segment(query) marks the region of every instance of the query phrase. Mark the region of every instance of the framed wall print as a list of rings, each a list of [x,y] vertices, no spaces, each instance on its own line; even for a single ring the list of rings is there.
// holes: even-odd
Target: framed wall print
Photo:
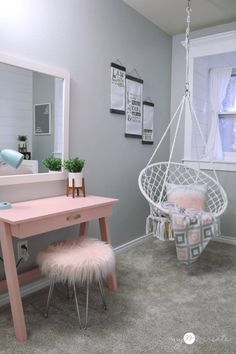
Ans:
[[[45,103],[41,104],[35,104],[34,107],[34,135],[51,135],[51,103]]]
[[[153,129],[154,109],[154,103],[147,101],[143,101],[143,122],[142,139],[142,143],[145,144],[153,144]]]
[[[24,160],[31,160],[31,152],[22,152],[22,153],[24,156]]]
[[[115,63],[111,63],[111,105],[110,112],[112,113],[121,114],[125,114],[125,78],[126,68],[123,66],[119,65]]]
[[[134,77],[130,75],[126,75],[126,112],[125,135],[127,137],[133,137],[142,138],[142,104],[143,84],[143,80],[139,78]]]

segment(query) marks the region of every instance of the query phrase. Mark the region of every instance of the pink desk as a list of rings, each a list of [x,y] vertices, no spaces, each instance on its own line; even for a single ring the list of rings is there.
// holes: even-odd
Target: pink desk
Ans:
[[[78,224],[80,224],[80,235],[86,235],[88,228],[88,222],[98,218],[100,226],[101,239],[111,244],[111,241],[107,217],[111,215],[113,204],[119,200],[116,199],[93,196],[74,198],[63,196],[49,198],[22,202],[13,204],[11,209],[0,211],[0,238],[5,270],[6,278],[10,301],[13,320],[16,338],[22,342],[27,340],[27,334],[23,309],[19,285],[13,248],[13,237],[21,239],[54,230]],[[114,273],[107,281],[109,288],[113,290],[117,289],[116,273]]]

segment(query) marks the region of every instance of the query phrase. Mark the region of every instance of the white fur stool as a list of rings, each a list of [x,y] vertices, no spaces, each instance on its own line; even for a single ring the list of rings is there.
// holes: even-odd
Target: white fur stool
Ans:
[[[48,317],[48,312],[55,282],[59,282],[66,283],[72,286],[73,288],[79,322],[81,328],[81,322],[75,284],[82,284],[86,283],[87,288],[86,295],[86,318],[84,328],[87,328],[88,312],[89,284],[93,281],[98,282],[104,308],[106,310],[106,303],[102,280],[115,271],[115,260],[114,253],[111,246],[101,241],[83,236],[75,240],[67,240],[54,243],[50,245],[44,250],[40,252],[37,259],[42,273],[51,279],[46,309],[45,317]]]

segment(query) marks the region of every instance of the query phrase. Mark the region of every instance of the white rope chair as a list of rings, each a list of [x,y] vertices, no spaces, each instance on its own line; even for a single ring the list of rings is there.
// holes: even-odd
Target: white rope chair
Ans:
[[[165,204],[167,200],[166,189],[166,183],[186,185],[202,184],[207,186],[207,211],[211,212],[216,218],[223,214],[227,207],[228,202],[226,193],[220,184],[214,166],[214,162],[210,162],[215,179],[199,169],[192,168],[185,164],[177,163],[171,161],[181,120],[185,106],[188,106],[192,119],[196,124],[205,147],[207,154],[208,152],[207,145],[200,125],[190,99],[189,80],[189,60],[190,38],[190,15],[191,11],[190,0],[187,0],[187,22],[185,42],[186,54],[186,76],[185,91],[183,96],[176,111],[172,117],[163,135],[145,168],[140,173],[138,182],[141,192],[149,203],[150,207],[150,214],[147,218],[146,225],[146,233],[150,232],[150,220],[158,224],[155,228],[156,236],[161,239],[166,239],[163,233],[160,236],[160,225],[170,221],[168,217],[169,210]],[[159,148],[171,127],[176,118],[177,119],[175,132],[171,148],[168,162],[163,162],[151,163]],[[171,239],[171,233],[168,238]]]
[[[198,184],[207,185],[207,202],[206,200],[207,211],[211,212],[216,218],[223,214],[227,206],[227,196],[222,186],[214,179],[204,172],[185,165],[180,163],[171,162],[168,166],[168,162],[158,162],[160,163],[155,163],[148,166],[142,170],[139,176],[139,188],[144,196],[153,208],[153,213],[160,215],[168,215],[168,209],[164,202],[167,200],[165,186],[162,194],[163,184],[166,177],[166,183],[185,185],[191,185]],[[168,175],[165,175],[168,167]]]

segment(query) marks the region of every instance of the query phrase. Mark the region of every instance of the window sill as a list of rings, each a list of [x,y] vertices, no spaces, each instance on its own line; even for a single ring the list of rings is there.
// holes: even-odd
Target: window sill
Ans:
[[[217,171],[223,171],[232,172],[236,171],[236,160],[235,162],[229,161],[213,161],[199,160],[195,160],[183,159],[182,162],[187,165],[194,168],[199,168],[203,170],[211,170],[215,169]]]

